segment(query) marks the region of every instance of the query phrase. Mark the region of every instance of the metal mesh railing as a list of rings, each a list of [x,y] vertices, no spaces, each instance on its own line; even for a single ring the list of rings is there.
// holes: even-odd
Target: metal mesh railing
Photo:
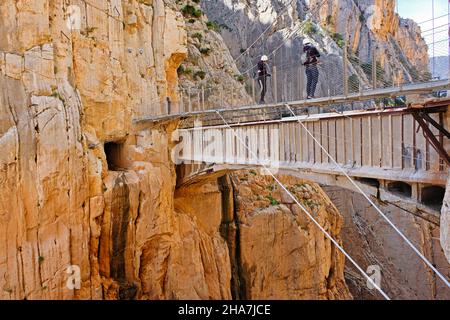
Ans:
[[[349,50],[341,56],[335,55],[325,56],[318,65],[319,75],[315,97],[317,99],[376,92],[381,89],[392,88],[402,88],[411,84],[431,83],[449,79],[448,61],[448,38],[434,44],[433,52],[437,55],[431,63],[421,61],[421,65],[415,65],[399,54],[398,65],[386,65],[386,57],[374,51],[369,59],[363,60]],[[163,107],[150,109],[160,111],[159,115],[166,115],[192,113],[200,113],[207,110],[226,109],[237,109],[247,106],[255,105],[260,97],[260,88],[256,79],[246,77],[241,85],[234,83],[228,86],[206,85],[179,88],[175,100],[155,101]],[[272,66],[272,76],[267,78],[267,86],[266,101],[268,106],[285,102],[300,101],[306,99],[306,88],[307,78],[305,74],[305,68],[297,61],[291,61]],[[359,108],[374,107],[375,100],[359,103]],[[430,69],[433,62],[434,73]],[[311,104],[314,105],[314,100],[310,100]]]
[[[384,94],[395,105],[405,100],[395,98],[396,90],[401,96],[403,88],[413,85],[430,84],[430,86],[417,87],[417,92],[427,91],[427,87],[433,88],[433,83],[441,83],[450,78],[449,63],[449,38],[442,33],[444,27],[448,28],[448,23],[423,31],[441,35],[432,38],[434,42],[420,45],[409,42],[409,48],[399,37],[389,39],[386,47],[378,48],[373,44],[372,49],[364,54],[352,51],[344,41],[336,41],[334,53],[323,53],[320,62],[317,66],[319,73],[317,85],[313,100],[305,101],[307,97],[306,87],[308,80],[299,56],[295,57],[282,45],[287,39],[271,53],[269,62],[271,74],[266,80],[267,85],[264,105],[259,105],[268,112],[261,112],[266,120],[272,114],[278,116],[280,112],[267,110],[272,106],[282,103],[289,102],[295,106],[295,102],[302,106],[307,105],[326,105],[325,97],[330,103],[335,103],[336,97],[349,97],[346,108],[355,108],[355,101],[350,98],[356,96],[365,97],[365,101],[356,103],[358,108],[374,107],[380,100],[371,97],[371,94],[378,97]],[[260,98],[261,89],[255,76],[255,65],[236,78],[240,81],[231,81],[225,85],[218,85],[207,79],[194,86],[181,86],[173,96],[162,101],[156,101],[157,106],[151,106],[147,109],[156,117],[160,116],[201,113],[209,110],[238,109],[256,105]],[[321,108],[316,112],[326,112],[327,108]],[[296,35],[293,31],[288,38]],[[394,90],[382,91],[390,88]]]

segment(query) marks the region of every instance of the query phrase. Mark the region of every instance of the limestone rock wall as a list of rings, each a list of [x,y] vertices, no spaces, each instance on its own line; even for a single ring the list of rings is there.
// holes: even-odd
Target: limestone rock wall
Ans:
[[[244,81],[230,53],[229,48],[222,38],[220,32],[220,26],[213,21],[208,21],[206,14],[202,10],[200,4],[193,1],[182,1],[178,7],[183,13],[183,9],[187,6],[192,6],[197,11],[202,13],[200,17],[196,17],[189,14],[184,14],[185,18],[188,38],[187,44],[188,56],[183,62],[178,72],[180,79],[181,88],[180,95],[183,99],[183,107],[187,110],[190,101],[194,109],[205,108],[225,108],[237,105],[249,105],[254,103],[253,99],[250,97],[245,88]]]
[[[278,1],[263,1],[259,0],[253,1],[231,0],[215,0],[201,2],[206,14],[211,21],[217,21],[220,26],[220,31],[231,53],[235,58],[241,55],[243,50],[247,49],[263,32],[264,34],[257,42],[254,47],[249,53],[242,56],[238,61],[240,67],[244,67],[253,62],[248,57],[255,58],[264,52],[275,48],[277,42],[282,40],[284,31],[285,35],[294,30],[297,22],[304,17],[304,9],[305,5],[303,1],[282,0]],[[295,45],[298,42],[293,37]]]
[[[166,97],[176,100],[178,84],[177,68],[188,55],[188,36],[185,20],[174,1],[151,1],[91,0],[88,4],[82,1],[35,1],[7,0],[0,3],[0,115],[0,221],[0,299],[38,299],[193,298],[226,298],[226,271],[213,271],[212,260],[203,267],[201,261],[216,253],[220,268],[227,266],[224,245],[217,237],[206,235],[186,213],[174,210],[175,171],[170,159],[170,136],[177,123],[169,123],[159,127],[136,127],[132,119],[165,112]],[[73,291],[66,286],[69,275],[65,272],[71,264],[80,268],[81,288]],[[195,271],[196,281],[180,277],[179,260],[197,264]],[[74,10],[80,12],[80,30],[68,24],[68,14]],[[225,289],[218,288],[218,276]],[[185,255],[192,255],[192,260],[186,259]]]
[[[231,182],[234,194],[234,218],[229,217],[226,226],[230,251],[234,249],[230,256],[234,264],[233,282],[235,287],[234,296],[245,299],[352,299],[343,278],[344,256],[280,187],[271,177],[258,175],[255,171],[244,171],[231,174]],[[278,176],[280,180],[312,214],[317,221],[339,242],[341,242],[342,217],[318,185],[310,182],[287,176]]]
[[[269,56],[269,66],[278,66],[278,74],[285,76],[286,80],[280,78],[280,84],[278,90],[280,96],[287,97],[288,92],[282,92],[281,81],[293,84],[298,71],[302,45],[300,22],[304,15],[304,5],[303,1],[282,0],[278,1],[254,1],[232,0],[214,0],[212,1],[203,1],[201,5],[210,21],[217,21],[220,27],[220,33],[236,62],[241,73],[249,80],[255,77],[256,65],[262,54],[268,54],[278,48],[275,56]],[[268,101],[273,98],[272,85],[268,85]],[[298,36],[293,36],[282,46],[282,41],[292,33]],[[317,89],[322,92],[326,91],[325,87]],[[247,51],[248,47],[253,44],[252,48]]]
[[[395,11],[395,1],[373,0],[356,1],[352,0],[325,1],[315,0],[311,2],[311,7],[320,5],[320,9],[315,13],[320,24],[330,32],[339,34],[348,41],[352,54],[363,62],[370,62],[374,53],[381,68],[379,76],[384,77],[386,82],[405,80],[410,81],[429,76],[428,63],[428,48],[420,33],[420,28],[413,20],[400,18]]]
[[[180,76],[182,82],[196,84],[202,81],[178,73],[182,61],[205,70],[205,81],[214,81],[217,86],[232,85],[235,89],[229,99],[249,99],[235,75],[237,69],[219,34],[207,27],[205,17],[191,23],[181,14],[182,4],[167,0],[109,0],[73,1],[53,0],[36,1],[8,0],[0,3],[0,75],[0,287],[0,299],[232,299],[234,263],[230,259],[229,243],[224,239],[224,196],[220,185],[214,182],[177,190],[175,168],[171,160],[172,134],[178,125],[176,121],[156,125],[136,124],[133,119],[164,113],[166,97],[176,103]],[[317,238],[320,254],[311,254],[307,267],[318,267],[319,258],[326,262],[313,289],[300,287],[302,294],[297,297],[339,298],[348,296],[341,276],[343,261],[318,234],[307,237],[299,230],[285,207],[279,207],[275,220],[290,223],[293,236],[306,242]],[[280,288],[279,298],[291,296],[290,288],[282,288],[281,277],[264,282],[274,288],[252,296],[277,297],[276,287]],[[202,32],[212,51],[210,55],[201,54],[194,42],[196,32]],[[68,266],[80,270],[80,288],[68,287]],[[324,219],[328,217],[334,233],[338,234],[340,222],[335,211],[323,212]],[[80,13],[80,30],[68,23],[68,14],[75,11]],[[284,273],[306,270],[285,266]],[[247,237],[257,236],[258,231],[249,230]],[[252,256],[246,240],[249,255],[244,259],[251,262]],[[294,274],[306,281],[310,275]],[[257,277],[264,275],[259,269]]]

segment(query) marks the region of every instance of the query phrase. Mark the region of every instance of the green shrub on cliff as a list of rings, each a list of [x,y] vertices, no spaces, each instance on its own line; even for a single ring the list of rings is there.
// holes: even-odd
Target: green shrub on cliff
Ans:
[[[308,21],[305,22],[303,28],[303,32],[308,35],[311,35],[316,33],[317,32],[317,28],[316,27],[312,22],[308,20]]]
[[[194,79],[196,79],[200,78],[201,80],[205,79],[206,73],[204,71],[200,70],[201,71],[196,71],[194,74]]]
[[[203,13],[200,9],[196,9],[194,6],[190,5],[185,5],[181,10],[183,16],[188,17],[192,17],[199,18],[201,17]]]
[[[205,55],[209,55],[209,54],[211,50],[210,48],[200,48],[199,50],[201,54]]]
[[[274,198],[273,197],[270,193],[269,197],[268,195],[267,198],[270,202],[270,205],[274,206],[279,205],[279,201]]]
[[[220,31],[220,25],[215,21],[208,21],[207,23],[206,21],[206,25],[209,30],[212,30],[218,32]]]
[[[343,48],[345,44],[344,38],[343,38],[342,34],[338,33],[333,33],[331,36],[331,37],[336,43],[340,48]]]
[[[203,35],[201,33],[197,32],[193,34],[192,37],[193,38],[195,38],[199,40],[200,41],[203,39]]]

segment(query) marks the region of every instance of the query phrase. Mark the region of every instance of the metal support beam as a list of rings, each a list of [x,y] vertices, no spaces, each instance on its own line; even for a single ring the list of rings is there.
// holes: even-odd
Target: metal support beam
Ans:
[[[450,157],[445,149],[438,139],[435,136],[425,121],[423,116],[424,112],[412,112],[412,115],[422,129],[423,133],[424,136],[440,156],[446,163],[449,167],[450,165]]]
[[[442,125],[437,122],[432,118],[431,118],[429,114],[425,112],[420,112],[420,114],[424,119],[430,123],[444,135],[448,139],[450,139],[450,132],[445,129]]]

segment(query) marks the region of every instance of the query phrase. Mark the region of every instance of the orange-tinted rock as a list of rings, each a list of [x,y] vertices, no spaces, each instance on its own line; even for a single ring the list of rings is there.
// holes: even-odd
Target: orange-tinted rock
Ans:
[[[365,271],[370,266],[377,266],[381,272],[381,287],[391,298],[402,299],[449,299],[449,291],[445,284],[427,267],[419,257],[366,200],[362,195],[342,188],[334,187],[325,187],[324,189],[338,209],[344,214],[344,224],[341,233],[344,245],[348,252],[360,265]],[[407,211],[397,206],[379,202],[374,199],[378,206],[432,264],[445,275],[450,271],[450,266],[446,260],[439,241],[439,226],[414,215]],[[367,282],[355,268],[347,260],[345,273],[348,286],[356,299],[384,299],[373,289],[368,289]]]
[[[344,280],[344,256],[306,215],[297,204],[292,203],[292,199],[286,200],[286,193],[271,177],[255,175],[247,171],[232,174],[233,187],[235,191],[237,228],[236,242],[238,242],[237,260],[239,264],[240,297],[248,299],[350,299],[351,297]],[[289,176],[280,176],[279,179],[305,208],[332,237],[341,243],[342,217],[318,185]],[[311,196],[306,199],[303,195],[308,192]]]

